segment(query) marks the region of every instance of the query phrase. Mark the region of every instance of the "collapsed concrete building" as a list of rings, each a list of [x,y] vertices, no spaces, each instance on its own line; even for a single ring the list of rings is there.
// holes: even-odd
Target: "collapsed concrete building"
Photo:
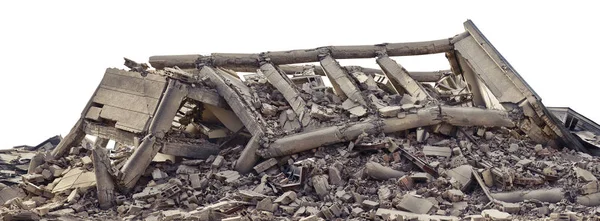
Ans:
[[[300,50],[267,52],[252,54],[215,53],[208,55],[171,55],[150,57],[149,65],[124,59],[129,70],[109,68],[72,130],[58,144],[43,148],[28,157],[27,173],[19,177],[18,185],[1,185],[3,205],[0,215],[6,219],[20,218],[41,219],[48,217],[145,219],[154,220],[327,220],[341,219],[370,220],[433,220],[537,218],[572,219],[597,215],[594,206],[600,205],[600,196],[596,176],[597,148],[571,133],[571,129],[543,105],[540,98],[493,46],[470,20],[464,23],[465,32],[447,39],[421,42],[352,46],[331,46]],[[411,73],[391,57],[445,53],[450,70]],[[338,59],[374,58],[380,69],[339,65]],[[109,139],[117,143],[113,149],[106,149]],[[94,144],[87,140],[86,135],[96,136]],[[331,81],[331,88],[325,85],[323,77]],[[241,78],[239,72],[250,73]],[[321,65],[305,65],[316,62]]]

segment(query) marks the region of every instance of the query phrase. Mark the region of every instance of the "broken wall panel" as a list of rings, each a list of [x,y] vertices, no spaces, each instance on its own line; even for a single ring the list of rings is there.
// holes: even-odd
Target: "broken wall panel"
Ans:
[[[513,68],[501,55],[485,37],[473,23],[469,20],[463,24],[469,35],[469,36],[455,42],[455,48],[465,60],[467,64],[474,72],[478,79],[480,79],[504,107],[510,110],[518,105],[522,106],[525,101],[530,104],[537,116],[543,120],[542,124],[535,124],[531,121],[524,121],[525,126],[520,126],[524,132],[529,134],[536,139],[537,142],[550,145],[557,147],[562,146],[567,146],[580,151],[587,152],[585,148],[569,133],[567,129],[558,122],[545,107],[541,102],[541,99]],[[469,84],[476,84],[472,78]],[[543,134],[539,134],[540,130]]]
[[[170,129],[174,118],[182,104],[183,100],[187,94],[187,86],[176,80],[170,79],[167,87],[148,130],[149,134],[144,138],[142,142],[128,159],[121,169],[122,176],[120,178],[121,185],[127,190],[133,188],[140,177],[157,153],[161,146],[157,143],[156,139],[162,139]]]

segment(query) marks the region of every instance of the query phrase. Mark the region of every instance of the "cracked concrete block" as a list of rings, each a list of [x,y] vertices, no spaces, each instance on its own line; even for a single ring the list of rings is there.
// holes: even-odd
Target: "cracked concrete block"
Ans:
[[[583,185],[580,189],[580,193],[584,195],[586,195],[599,192],[599,186],[600,186],[598,181],[592,181]]]
[[[418,172],[411,175],[410,176],[411,179],[413,183],[427,183],[432,181],[436,179],[431,175],[431,174],[423,172]]]
[[[256,210],[263,211],[273,212],[277,209],[277,205],[272,202],[271,198],[265,198],[257,203],[256,208]]]
[[[501,207],[503,211],[511,214],[518,214],[521,208],[520,204],[514,203],[501,202]]]
[[[267,160],[262,162],[255,166],[254,165],[254,169],[257,173],[261,173],[274,166],[277,165],[278,161],[274,158],[271,158]]]
[[[230,170],[225,170],[227,171],[221,171],[215,174],[215,177],[218,179],[225,181],[226,183],[230,183],[235,182],[240,178],[240,176],[239,172]]]
[[[433,156],[448,157],[452,156],[452,151],[450,147],[441,147],[425,145],[422,151],[425,156]]]
[[[469,185],[472,181],[472,166],[468,165],[463,165],[447,171],[447,175],[458,182],[459,188],[463,189],[464,188]]]
[[[405,194],[400,202],[397,206],[402,209],[411,212],[419,214],[425,214],[429,212],[434,205],[433,204],[433,203],[426,199],[416,197],[411,194]]]
[[[222,166],[224,161],[224,157],[220,155],[218,155],[214,160],[211,165],[211,168],[216,169],[217,169]]]
[[[362,213],[365,211],[361,208],[359,207],[354,207],[351,211],[351,215],[355,217],[357,217]]]
[[[392,193],[392,192],[388,187],[382,186],[384,187],[380,187],[377,191],[377,194],[380,201],[384,201],[389,199],[391,197]]]
[[[508,150],[506,150],[510,153],[514,153],[518,151],[519,149],[519,145],[515,143],[511,144],[510,143]]]
[[[188,180],[189,178],[190,184],[191,182],[191,187],[196,190],[202,189],[202,184],[200,179],[200,175],[198,174],[190,174]]]
[[[168,178],[168,175],[164,172],[158,168],[155,168],[152,173],[152,176],[154,180],[158,180]]]
[[[512,216],[508,213],[499,211],[500,210],[492,209],[486,209],[488,210],[483,210],[481,214],[484,217],[494,221],[508,221],[512,220]]]
[[[344,182],[341,176],[341,174],[339,170],[335,167],[329,167],[329,179],[331,184],[334,185],[343,185]]]
[[[597,179],[592,173],[587,170],[578,167],[574,167],[574,171],[575,171],[577,177],[582,180],[586,182],[597,181]]]
[[[482,175],[482,179],[483,179],[485,184],[489,187],[493,186],[494,182],[493,176],[494,176],[490,169],[485,169],[487,170],[483,170]]]
[[[292,191],[288,191],[284,193],[272,202],[285,205],[287,205],[296,200],[297,196],[296,192]]]
[[[362,206],[368,210],[374,209],[378,208],[380,204],[378,203],[380,202],[377,202],[369,200],[365,200],[361,203],[362,205]]]
[[[312,178],[313,186],[317,194],[321,198],[325,197],[329,192],[328,193],[329,185],[326,176],[321,175],[317,175]]]
[[[444,192],[443,197],[452,202],[458,202],[463,200],[465,196],[465,195],[461,190],[455,189],[451,189]]]

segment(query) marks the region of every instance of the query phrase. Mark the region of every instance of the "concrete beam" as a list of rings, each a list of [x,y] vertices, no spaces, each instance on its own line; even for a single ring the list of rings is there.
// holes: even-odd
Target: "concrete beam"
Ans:
[[[426,100],[429,96],[428,94],[418,82],[414,80],[402,66],[387,56],[382,56],[376,59],[377,62],[385,73],[388,78],[393,84],[397,91],[403,91],[420,101]]]
[[[196,55],[186,55],[154,56],[150,57],[149,63],[156,69],[161,69],[165,67],[172,67],[177,66],[183,69],[190,68],[194,68],[200,63],[213,65],[230,69],[237,69],[256,70],[260,64],[259,62],[264,58],[269,58],[272,63],[276,65],[300,63],[318,62],[321,54],[330,54],[335,59],[347,59],[370,58],[376,57],[379,52],[385,52],[390,56],[406,56],[442,53],[453,50],[453,42],[465,37],[464,33],[450,38],[431,41],[400,43],[386,43],[374,45],[338,46],[328,46],[311,49],[305,49],[285,51],[275,51],[252,54],[230,53],[214,53],[210,56]]]

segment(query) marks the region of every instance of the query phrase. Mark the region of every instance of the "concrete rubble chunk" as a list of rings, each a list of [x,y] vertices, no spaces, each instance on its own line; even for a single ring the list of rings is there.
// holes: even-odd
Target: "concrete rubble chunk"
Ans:
[[[318,196],[322,198],[329,194],[329,190],[328,192],[329,186],[329,184],[327,180],[326,176],[320,175],[316,176],[315,175],[312,179],[312,183],[315,190]]]
[[[256,208],[256,210],[263,211],[273,212],[277,209],[277,205],[272,202],[271,198],[265,198],[257,203]]]
[[[540,98],[469,19],[463,24],[466,31],[455,36],[434,41],[322,47],[307,49],[253,53],[213,53],[209,55],[171,55],[150,57],[150,65],[125,58],[126,70],[108,68],[74,125],[65,137],[55,136],[35,146],[23,145],[0,150],[0,220],[88,219],[99,220],[217,220],[239,221],[260,220],[535,220],[578,220],[600,214],[600,183],[595,175],[600,173],[600,126],[569,108],[546,108]],[[409,72],[391,57],[435,54],[444,53],[450,66],[449,70]],[[374,59],[380,69],[340,65],[342,59]]]
[[[427,214],[431,209],[434,205],[433,203],[426,199],[421,198],[414,196],[411,194],[405,194],[402,198],[402,199],[398,205],[398,207],[404,210],[415,213],[420,214]]]
[[[387,167],[375,162],[367,162],[366,166],[365,167],[366,174],[370,176],[371,178],[379,180],[385,180],[389,179],[398,178],[404,176],[405,174],[404,172],[395,170],[391,168]]]
[[[285,205],[287,205],[296,200],[297,194],[296,196],[296,192],[292,191],[288,191],[284,193],[272,202]]]
[[[575,171],[577,177],[582,180],[586,182],[597,181],[597,179],[592,173],[587,170],[578,167],[574,167],[574,171]]]
[[[448,147],[439,147],[426,145],[426,146],[423,147],[423,154],[426,156],[432,156],[451,157],[452,155],[452,150]]]
[[[462,189],[467,187],[472,181],[472,166],[468,165],[463,165],[456,168],[447,171],[448,176],[456,181],[458,185],[459,186],[457,187]]]
[[[277,161],[275,158],[271,158],[267,160],[258,164],[259,165],[254,166],[254,170],[258,173],[261,173],[274,166],[277,165],[278,162]]]
[[[227,183],[231,183],[236,181],[240,178],[240,174],[236,171],[228,170],[224,171],[222,171],[215,174],[216,178],[224,181]]]
[[[344,183],[342,179],[340,171],[337,168],[333,167],[329,167],[329,175],[330,183],[333,185],[341,185]]]
[[[362,202],[362,206],[368,210],[375,209],[378,207],[379,207],[379,202],[377,202],[369,200],[365,200]]]
[[[211,168],[216,169],[222,166],[220,165],[223,165],[224,161],[224,157],[220,155],[218,155],[213,162],[211,166]]]
[[[512,220],[512,216],[508,213],[499,211],[500,210],[492,209],[486,209],[488,210],[483,210],[481,214],[482,216],[491,220],[498,221],[507,221]]]

